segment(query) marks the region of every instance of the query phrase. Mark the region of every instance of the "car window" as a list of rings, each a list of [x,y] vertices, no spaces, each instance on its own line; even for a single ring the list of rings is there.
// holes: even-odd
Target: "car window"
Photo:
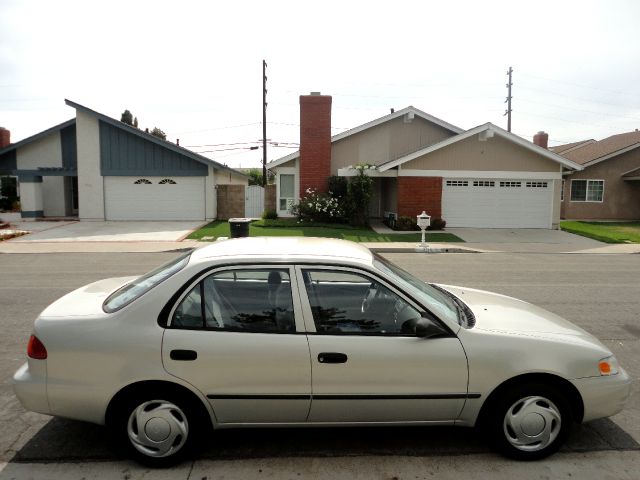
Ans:
[[[188,252],[131,282],[119,289],[108,297],[103,304],[103,310],[108,313],[117,311],[141,296],[185,267],[188,263],[191,251]]]
[[[373,263],[374,267],[394,279],[394,283],[399,285],[427,307],[430,311],[434,313],[439,317],[461,324],[462,320],[458,313],[455,303],[447,294],[437,289],[407,272],[378,254],[374,254],[375,258]]]
[[[277,333],[288,333],[295,332],[295,324],[290,275],[287,268],[276,269],[246,269],[221,271],[210,275],[201,281],[183,298],[174,311],[171,326],[175,328],[203,328],[216,330]]]
[[[370,334],[413,335],[415,330],[415,324],[420,317],[420,313],[402,298],[385,286],[368,276],[354,272],[342,271],[303,269],[303,276],[317,332],[321,334]]]

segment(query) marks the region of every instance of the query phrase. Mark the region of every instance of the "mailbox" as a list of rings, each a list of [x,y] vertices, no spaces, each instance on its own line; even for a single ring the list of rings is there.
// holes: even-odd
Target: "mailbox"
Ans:
[[[431,217],[424,211],[419,215],[417,217],[417,225],[418,225],[420,229],[424,231],[426,228],[430,226],[430,221]]]

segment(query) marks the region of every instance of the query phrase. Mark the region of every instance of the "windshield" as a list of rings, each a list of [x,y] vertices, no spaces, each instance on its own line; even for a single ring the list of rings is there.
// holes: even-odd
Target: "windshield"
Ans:
[[[122,287],[107,298],[103,305],[103,310],[108,313],[114,312],[122,308],[153,288],[182,269],[188,263],[191,251],[188,252],[144,275]]]
[[[386,259],[377,254],[374,254],[374,265],[377,269],[394,278],[407,289],[416,296],[419,301],[429,308],[429,310],[438,316],[460,324],[460,319],[458,313],[458,308],[451,298],[446,294],[412,275]]]

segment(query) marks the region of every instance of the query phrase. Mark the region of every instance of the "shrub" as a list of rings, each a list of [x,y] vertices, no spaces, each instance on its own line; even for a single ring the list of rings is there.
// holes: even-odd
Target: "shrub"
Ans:
[[[406,231],[420,230],[416,223],[416,219],[412,217],[405,216],[401,216],[396,219],[395,225],[395,230]]]
[[[330,196],[339,200],[347,198],[348,186],[348,181],[346,177],[341,177],[334,175],[329,177],[328,182],[328,190]]]
[[[358,226],[364,226],[368,225],[368,218],[369,204],[372,193],[373,179],[364,171],[375,170],[376,166],[365,164],[359,164],[351,168],[357,170],[358,174],[350,179],[348,186],[348,204],[351,210],[351,220],[353,225]]]
[[[430,224],[430,226],[426,229],[429,230],[444,230],[446,225],[446,221],[441,218],[432,218]]]
[[[264,211],[263,212],[261,218],[265,220],[274,220],[278,218],[278,215],[276,211],[274,210],[266,210]]]
[[[338,200],[325,194],[317,193],[312,189],[306,189],[306,196],[300,199],[299,203],[293,205],[290,210],[293,215],[297,217],[300,221],[321,222],[325,222],[329,223],[338,221],[342,221],[344,213],[339,204]]]

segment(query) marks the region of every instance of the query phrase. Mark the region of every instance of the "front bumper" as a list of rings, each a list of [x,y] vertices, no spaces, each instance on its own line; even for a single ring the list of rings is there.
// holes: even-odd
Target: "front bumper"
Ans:
[[[17,397],[25,409],[36,412],[46,414],[50,414],[50,409],[47,396],[46,383],[46,363],[41,360],[32,360],[23,364],[16,372],[13,377],[13,388]]]
[[[581,378],[571,381],[579,391],[582,397],[584,405],[584,413],[583,422],[611,416],[617,414],[623,409],[629,398],[631,389],[631,379],[625,370],[621,368],[617,375]]]

